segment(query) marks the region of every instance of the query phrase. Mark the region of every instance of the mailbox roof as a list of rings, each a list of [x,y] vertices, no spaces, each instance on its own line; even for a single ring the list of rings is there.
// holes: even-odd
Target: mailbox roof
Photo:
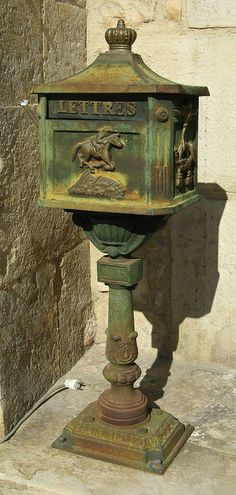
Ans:
[[[79,94],[94,93],[98,94],[127,93],[144,93],[148,94],[152,93],[167,94],[185,94],[199,96],[209,95],[208,87],[182,85],[169,80],[157,74],[148,67],[143,61],[140,55],[131,52],[127,50],[113,49],[108,52],[100,54],[94,62],[84,70],[73,76],[53,83],[48,83],[39,85],[33,88],[33,93],[44,94]]]

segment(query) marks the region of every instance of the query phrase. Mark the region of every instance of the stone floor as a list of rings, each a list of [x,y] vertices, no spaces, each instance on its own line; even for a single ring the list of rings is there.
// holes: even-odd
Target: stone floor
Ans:
[[[155,353],[153,349],[142,351],[138,361],[143,370],[150,368],[142,383],[143,388],[147,388],[155,401],[159,397],[158,403],[162,408],[172,413],[185,423],[192,423],[195,427],[195,431],[163,476],[146,473],[71,454],[51,448],[51,444],[61,432],[65,424],[90,402],[95,400],[106,385],[102,373],[104,362],[104,343],[93,346],[66,377],[78,377],[86,383],[84,390],[75,392],[66,390],[51,399],[44,405],[26,422],[9,442],[0,446],[0,495],[39,495],[43,494],[66,495],[83,495],[87,494],[102,495],[145,495],[151,493],[162,495],[232,495],[236,493],[236,444],[235,429],[236,421],[235,402],[236,396],[235,371],[215,366],[206,366],[179,361],[176,357],[172,363],[155,360]]]

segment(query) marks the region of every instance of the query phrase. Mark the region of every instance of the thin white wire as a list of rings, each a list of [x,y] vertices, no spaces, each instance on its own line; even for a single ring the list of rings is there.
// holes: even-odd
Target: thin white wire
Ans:
[[[70,388],[71,389],[75,390],[75,388],[69,387],[65,384],[56,387],[49,392],[48,392],[38,400],[28,412],[24,415],[10,432],[5,436],[0,439],[0,444],[1,444],[9,440],[16,432],[25,421],[42,405],[48,400],[56,394],[62,391]],[[80,390],[83,384],[78,380],[78,385],[76,389]]]

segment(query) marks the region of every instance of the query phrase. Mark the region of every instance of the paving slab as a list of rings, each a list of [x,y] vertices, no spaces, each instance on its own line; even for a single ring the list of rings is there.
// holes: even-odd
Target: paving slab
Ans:
[[[236,370],[215,366],[184,362],[177,359],[166,361],[156,359],[156,351],[143,346],[137,361],[142,368],[141,386],[158,405],[186,423],[190,423],[196,428],[188,441],[163,476],[143,472],[72,454],[51,448],[51,444],[60,434],[66,423],[80,412],[88,403],[97,399],[99,395],[107,386],[101,371],[106,363],[104,356],[104,343],[93,346],[76,365],[59,383],[70,377],[79,377],[86,385],[82,392],[66,390],[53,397],[29,418],[11,440],[0,446],[0,495],[39,495],[44,494],[67,495],[125,495],[146,495],[152,492],[158,495],[233,495],[236,491],[236,439],[235,435],[236,413]]]

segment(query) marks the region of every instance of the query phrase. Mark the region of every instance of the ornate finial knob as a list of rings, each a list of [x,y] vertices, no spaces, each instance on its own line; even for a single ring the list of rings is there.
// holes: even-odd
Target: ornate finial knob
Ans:
[[[105,36],[106,41],[109,45],[109,49],[111,50],[118,49],[123,49],[131,51],[131,47],[134,42],[136,39],[137,35],[136,31],[130,28],[126,28],[124,19],[119,19],[118,23],[116,28],[110,28],[106,31]]]

